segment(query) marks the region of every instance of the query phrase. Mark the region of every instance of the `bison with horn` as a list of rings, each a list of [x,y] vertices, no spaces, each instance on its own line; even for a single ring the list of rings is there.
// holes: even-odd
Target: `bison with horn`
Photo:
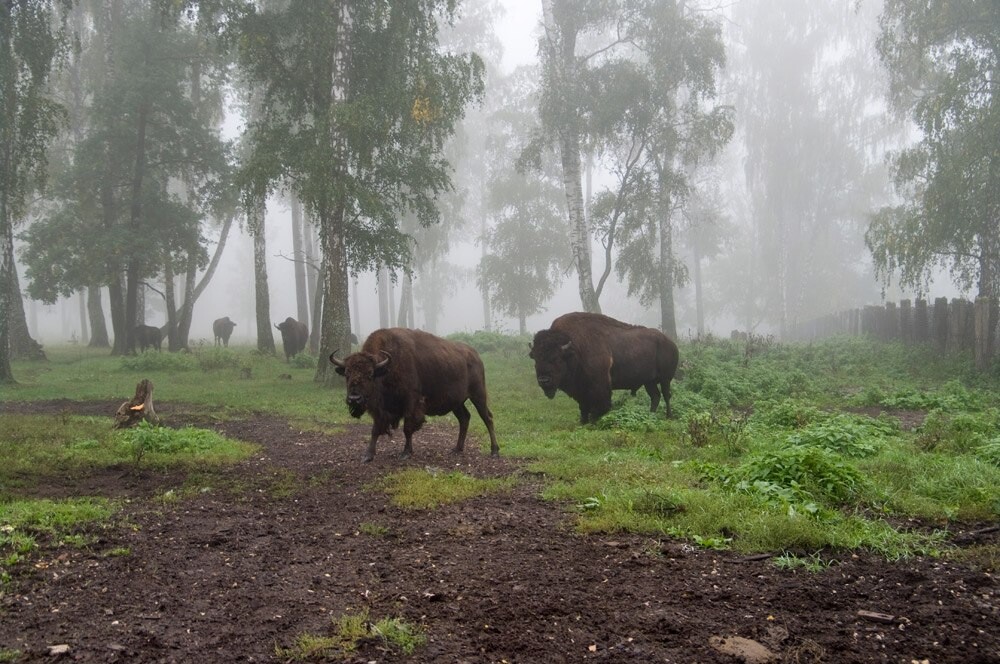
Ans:
[[[333,352],[329,358],[339,374],[345,376],[347,389],[346,402],[351,415],[359,419],[366,411],[373,419],[370,441],[363,461],[370,462],[375,456],[377,439],[383,434],[387,435],[402,422],[405,440],[402,456],[406,458],[412,454],[412,435],[423,426],[426,416],[437,416],[452,413],[459,421],[459,432],[455,452],[463,452],[471,415],[464,402],[470,401],[485,424],[491,441],[491,455],[498,455],[499,451],[494,429],[493,416],[488,407],[484,368],[481,358],[471,346],[447,340],[422,331],[402,328],[378,329],[370,334],[360,351],[340,360]]]

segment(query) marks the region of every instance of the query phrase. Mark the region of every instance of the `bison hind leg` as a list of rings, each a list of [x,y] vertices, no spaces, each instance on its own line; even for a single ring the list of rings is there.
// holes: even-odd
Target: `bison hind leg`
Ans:
[[[651,405],[650,410],[652,412],[656,412],[661,398],[661,394],[655,382],[650,382],[644,386],[646,391],[649,396]]]
[[[493,415],[484,400],[476,399],[473,404],[487,428],[491,442],[491,456],[499,456],[499,447],[496,438],[494,426]]]
[[[456,446],[453,451],[456,453],[462,453],[464,450],[464,446],[471,418],[470,412],[463,402],[457,406],[452,412],[459,421],[459,434]]]

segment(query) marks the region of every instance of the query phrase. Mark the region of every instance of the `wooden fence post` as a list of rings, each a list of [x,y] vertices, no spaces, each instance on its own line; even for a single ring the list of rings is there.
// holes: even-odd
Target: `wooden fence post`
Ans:
[[[991,364],[993,351],[993,335],[994,331],[992,326],[993,316],[992,311],[994,304],[988,297],[978,297],[975,301],[975,364],[978,371],[986,371]]]
[[[883,337],[885,341],[894,341],[899,339],[899,318],[897,308],[895,302],[887,302],[885,305],[885,319]]]
[[[933,337],[934,347],[938,352],[943,353],[946,351],[949,334],[948,311],[948,302],[947,298],[941,297],[935,299],[933,313]]]
[[[929,325],[927,301],[922,298],[918,298],[915,303],[913,321],[913,339],[915,343],[923,344],[927,342],[929,338]]]
[[[911,302],[908,298],[900,301],[899,315],[900,331],[900,339],[906,344],[912,344],[914,340],[913,329],[913,314],[911,306]]]

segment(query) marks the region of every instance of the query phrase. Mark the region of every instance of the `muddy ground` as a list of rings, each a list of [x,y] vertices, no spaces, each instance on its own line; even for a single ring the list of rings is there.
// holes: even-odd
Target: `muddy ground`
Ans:
[[[211,422],[185,414],[183,407],[161,401],[157,409],[171,425],[198,424],[262,446],[260,454],[218,474],[190,477],[119,470],[41,488],[47,496],[110,494],[128,501],[114,524],[89,533],[97,540],[86,548],[49,548],[19,567],[0,595],[0,652],[21,651],[20,661],[137,662],[276,662],[299,634],[329,634],[333,618],[366,610],[372,618],[397,617],[421,627],[428,641],[412,655],[401,655],[374,638],[345,659],[350,662],[706,662],[773,661],[796,662],[1000,662],[1000,587],[992,573],[949,560],[921,559],[890,563],[868,555],[841,554],[824,572],[783,571],[762,557],[695,549],[680,540],[627,535],[580,535],[574,532],[572,507],[539,500],[543,478],[529,474],[519,460],[485,456],[475,440],[462,458],[449,454],[457,428],[441,417],[415,436],[413,459],[400,460],[401,441],[382,442],[374,463],[359,463],[369,428],[363,422],[335,435],[297,431],[280,418],[257,416],[239,421]],[[453,469],[481,477],[519,474],[515,490],[429,511],[403,511],[372,484],[387,473],[406,467]],[[0,411],[112,414],[118,403],[53,403],[0,405]],[[183,499],[163,500],[164,491],[183,486]],[[69,646],[65,655],[50,655],[51,646]]]

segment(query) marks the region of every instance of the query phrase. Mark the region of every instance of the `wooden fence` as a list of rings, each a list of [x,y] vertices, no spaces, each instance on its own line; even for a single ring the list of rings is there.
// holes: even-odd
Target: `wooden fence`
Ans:
[[[942,296],[929,303],[923,299],[889,302],[882,306],[872,305],[832,314],[794,326],[789,333],[789,340],[804,341],[819,339],[835,335],[863,335],[886,341],[901,341],[906,344],[931,344],[938,352],[949,354],[969,351],[974,354],[977,369],[986,370],[1000,353],[1000,308],[995,300],[981,297],[972,302],[958,297],[950,301]]]

